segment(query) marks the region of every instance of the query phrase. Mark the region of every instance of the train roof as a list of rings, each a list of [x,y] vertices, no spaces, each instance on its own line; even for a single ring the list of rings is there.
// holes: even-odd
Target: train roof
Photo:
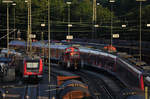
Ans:
[[[25,46],[26,44],[26,42],[24,41],[15,40],[13,41],[12,41],[8,44],[10,45],[14,45]]]
[[[4,57],[0,57],[0,62],[10,62],[11,60],[11,58]]]
[[[32,46],[35,47],[40,47],[43,48],[41,47],[48,48],[49,48],[49,46],[47,42],[45,41],[35,41],[37,42],[32,42]],[[25,47],[26,46],[26,42],[24,41],[14,40],[16,41],[12,41],[8,44],[10,45],[15,46],[24,46]],[[55,48],[64,49],[68,47],[68,45],[56,45],[52,43],[51,42],[50,48]]]
[[[37,42],[32,42],[32,46],[37,47],[45,47],[46,43],[45,41],[35,41]]]
[[[78,47],[70,46],[65,49],[71,49],[69,48],[73,49],[72,48],[76,49],[80,49]]]
[[[13,40],[15,41],[11,41],[9,44],[9,45],[22,46],[26,46],[26,42],[25,41]],[[41,42],[43,41],[39,41],[35,42],[32,42],[32,46],[39,47],[43,47],[41,46],[45,45],[45,41]]]
[[[42,58],[24,58],[25,61],[38,61]]]

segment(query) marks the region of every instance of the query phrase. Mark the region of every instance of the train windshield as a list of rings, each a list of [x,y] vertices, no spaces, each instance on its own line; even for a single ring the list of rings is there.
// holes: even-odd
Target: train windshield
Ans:
[[[66,52],[74,52],[72,51],[77,52],[80,50],[76,48],[68,48],[67,47]]]
[[[78,52],[79,50],[75,48],[74,51],[74,52]]]
[[[71,49],[67,49],[66,52],[68,52],[73,51]]]
[[[39,64],[38,62],[27,62],[27,68],[38,68]]]

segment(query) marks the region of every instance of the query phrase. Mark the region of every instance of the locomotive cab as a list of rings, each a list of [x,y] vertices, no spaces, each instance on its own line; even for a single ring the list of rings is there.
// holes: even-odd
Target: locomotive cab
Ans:
[[[79,69],[81,64],[80,53],[78,48],[76,47],[69,47],[65,49],[65,52],[63,56],[63,61],[65,68],[72,69]]]
[[[70,59],[79,59],[80,57],[79,49],[75,47],[69,47],[71,48],[66,48],[65,56],[69,58]]]

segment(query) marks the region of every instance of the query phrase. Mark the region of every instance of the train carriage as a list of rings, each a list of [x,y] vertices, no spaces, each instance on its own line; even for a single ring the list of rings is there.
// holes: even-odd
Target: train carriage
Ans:
[[[128,86],[129,84],[129,87],[136,88],[140,88],[138,89],[144,90],[144,82],[142,72],[135,68],[129,63],[125,62],[126,61],[120,58],[118,58],[116,62],[116,72],[115,72],[118,76],[118,77],[124,81]]]

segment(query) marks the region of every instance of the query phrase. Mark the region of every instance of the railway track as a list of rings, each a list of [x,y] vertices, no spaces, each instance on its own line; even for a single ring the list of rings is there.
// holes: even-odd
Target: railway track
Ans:
[[[10,95],[14,96],[18,94],[18,97],[7,97],[4,99],[57,99],[57,90],[59,90],[59,88],[57,85],[57,77],[58,75],[71,76],[80,76],[83,82],[87,85],[88,85],[88,88],[91,95],[92,99],[116,99],[117,96],[123,88],[119,83],[118,81],[114,81],[114,79],[113,79],[105,73],[102,72],[102,73],[94,71],[88,70],[73,71],[63,70],[58,67],[52,67],[51,70],[51,82],[49,85],[48,80],[48,73],[49,72],[45,71],[43,80],[41,81],[37,84],[31,84],[29,83],[21,85],[23,87],[17,89],[13,88],[7,91],[9,92],[6,96]]]
[[[89,87],[89,89],[91,93],[93,99],[115,99],[117,94],[119,93],[122,88],[119,88],[121,87],[117,85],[113,80],[108,77],[104,75],[95,73],[88,71],[83,71],[83,70],[79,72],[78,75],[80,75],[83,80]]]
[[[50,80],[50,84],[48,84],[48,88],[50,88],[46,91],[49,93],[49,99],[57,99],[57,90],[59,90],[58,86],[57,85],[57,76],[60,74],[56,71],[59,71],[55,69],[57,68],[53,68],[57,66],[53,66],[57,64],[51,64],[51,73],[50,71],[51,75]],[[46,78],[48,82],[48,77],[49,73],[48,70],[48,66],[45,70],[45,74],[47,74],[47,78]],[[42,97],[42,99],[43,99],[43,98]]]
[[[40,93],[39,86],[41,85],[37,84],[39,85],[26,85],[24,89],[24,93],[22,97],[22,99],[40,99],[39,96],[40,98]]]
[[[92,99],[115,99],[117,94],[119,94],[119,92],[123,89],[121,85],[120,87],[120,84],[117,84],[120,82],[116,81],[112,81],[115,79],[110,79],[112,78],[108,77],[108,75],[100,73],[96,73],[88,70],[83,70],[75,71],[75,72],[73,71],[63,70],[58,67],[55,67],[56,71],[52,71],[56,74],[57,73],[58,75],[71,76],[71,75],[76,76],[80,76],[84,83],[88,85],[89,87],[88,86]],[[58,72],[57,70],[58,69]]]
[[[51,83],[52,84],[47,85],[49,84],[44,85],[46,84],[33,84],[35,85],[31,84],[28,84],[24,86],[21,87],[23,88],[9,88],[6,94],[6,97],[3,99],[53,99],[51,98],[56,96],[56,90],[54,90],[56,86],[55,86]]]
[[[28,81],[26,82],[22,82],[22,83],[10,86],[11,85],[6,86],[8,85],[4,85],[7,87],[3,88],[5,91],[5,98],[3,99],[56,99],[57,85],[57,79],[56,81],[57,77],[56,79],[57,74],[51,73],[51,81],[49,84],[48,79],[48,73],[44,72],[43,79],[37,82],[37,80],[35,83],[35,80]]]

